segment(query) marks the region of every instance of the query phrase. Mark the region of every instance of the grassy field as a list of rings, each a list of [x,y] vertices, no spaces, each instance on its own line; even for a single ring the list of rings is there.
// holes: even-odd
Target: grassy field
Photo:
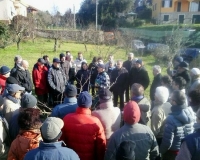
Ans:
[[[127,59],[126,52],[125,50],[121,49],[116,49],[116,46],[111,47],[105,46],[99,46],[97,49],[97,46],[93,45],[87,44],[87,52],[84,45],[82,44],[65,42],[58,48],[57,52],[53,52],[54,41],[53,40],[45,39],[36,39],[35,43],[34,44],[31,40],[23,41],[20,46],[20,50],[18,52],[16,45],[13,45],[8,47],[4,49],[0,49],[0,66],[5,65],[11,68],[13,67],[15,54],[16,55],[20,55],[25,59],[29,61],[29,70],[31,73],[34,64],[36,63],[38,58],[42,57],[44,55],[48,55],[52,61],[53,57],[59,57],[59,54],[68,50],[71,51],[71,52],[75,59],[79,51],[83,52],[84,57],[87,61],[89,64],[92,60],[93,56],[98,56],[100,52],[104,56],[108,54],[106,53],[113,53],[115,58],[115,60],[120,59],[125,60]],[[156,60],[153,56],[149,55],[141,57],[149,74],[150,79],[152,84],[153,77],[152,72],[152,66],[156,64],[158,64]],[[149,86],[146,91],[145,95],[149,95]],[[162,70],[165,72],[166,69]]]

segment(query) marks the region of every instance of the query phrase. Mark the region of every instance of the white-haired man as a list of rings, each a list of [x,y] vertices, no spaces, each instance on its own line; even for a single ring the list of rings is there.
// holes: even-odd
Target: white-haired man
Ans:
[[[159,65],[155,65],[153,68],[153,73],[154,77],[150,90],[150,97],[151,101],[153,101],[156,99],[154,97],[156,88],[160,86],[161,86],[161,77],[162,79],[161,71],[161,67]]]

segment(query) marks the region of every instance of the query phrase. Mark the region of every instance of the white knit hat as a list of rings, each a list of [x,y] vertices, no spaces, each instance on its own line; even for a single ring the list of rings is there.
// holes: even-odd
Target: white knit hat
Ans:
[[[155,93],[155,95],[159,101],[163,103],[167,102],[167,101],[169,97],[169,92],[167,88],[162,86],[158,87],[157,86]]]
[[[200,75],[200,70],[197,68],[192,68],[191,71],[194,75]]]

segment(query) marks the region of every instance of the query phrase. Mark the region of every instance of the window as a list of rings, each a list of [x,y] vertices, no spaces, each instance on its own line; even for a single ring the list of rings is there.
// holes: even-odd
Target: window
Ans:
[[[168,8],[172,7],[172,0],[162,0],[162,7],[164,8]]]
[[[181,12],[181,2],[178,2],[177,5],[177,12]]]
[[[157,4],[156,2],[154,10],[156,10],[157,6]]]
[[[189,11],[192,12],[196,12],[200,11],[200,5],[199,4],[200,2],[196,2],[192,1],[194,2],[190,2],[190,7]]]
[[[169,15],[164,15],[164,21],[169,21]]]
[[[184,23],[184,15],[179,15],[179,23],[182,24]]]

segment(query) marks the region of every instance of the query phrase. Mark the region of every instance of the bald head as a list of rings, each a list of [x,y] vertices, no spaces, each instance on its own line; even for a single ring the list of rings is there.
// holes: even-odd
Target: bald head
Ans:
[[[22,60],[21,65],[25,70],[27,70],[29,66],[29,64],[27,60]]]

